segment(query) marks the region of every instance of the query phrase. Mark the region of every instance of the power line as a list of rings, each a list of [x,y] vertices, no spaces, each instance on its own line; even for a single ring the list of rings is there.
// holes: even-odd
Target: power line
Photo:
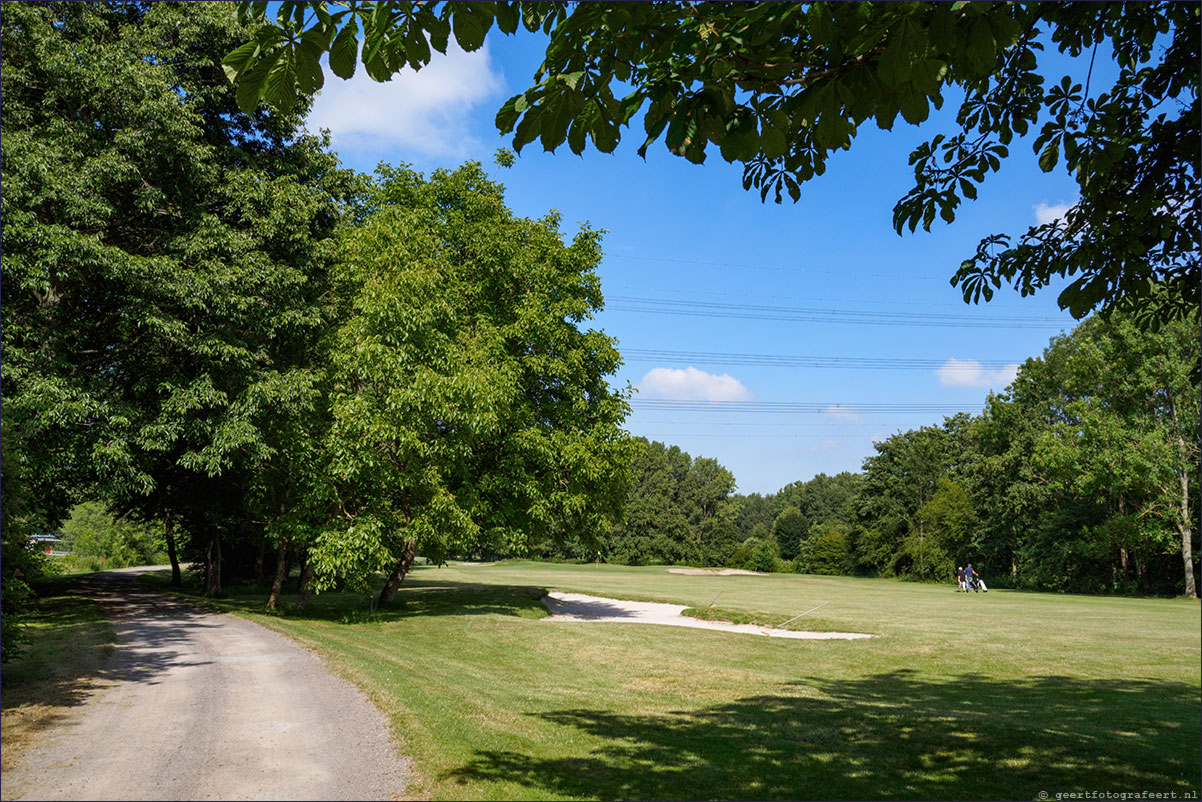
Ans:
[[[663,361],[667,360],[712,365],[744,365],[801,368],[882,369],[938,369],[954,371],[969,371],[981,369],[999,369],[1021,363],[1023,360],[961,360],[906,358],[873,358],[776,355],[690,351],[681,351],[661,349],[621,348],[622,355],[630,361]]]
[[[729,434],[715,433],[674,433],[662,434],[658,433],[648,434],[644,433],[635,435],[650,439],[672,437],[670,438],[700,437],[726,439],[749,439],[764,438],[781,439],[785,438],[796,439],[812,439],[816,440],[823,439],[821,435],[805,434],[761,434],[739,433]]]
[[[677,399],[642,399],[634,398],[630,403],[635,406],[653,409],[686,412],[711,411],[777,413],[846,413],[850,414],[871,413],[940,413],[953,414],[962,412],[971,413],[979,411],[979,407],[975,408],[961,405],[937,403],[842,403],[746,401],[708,401]]]
[[[879,429],[881,424],[875,423],[838,422],[806,423],[791,422],[785,423],[734,421],[701,421],[706,427],[762,427],[795,429],[812,428],[824,431],[844,431],[850,433],[861,430],[870,429]],[[659,419],[652,422],[654,425],[665,426],[677,423],[685,424],[685,421]],[[691,419],[686,423],[693,425],[697,424],[697,419]]]
[[[893,298],[883,300],[861,297],[851,299],[820,296],[809,294],[802,296],[773,293],[772,299],[779,302],[796,301],[804,303],[837,304],[865,304],[871,306],[886,306],[892,308],[903,306],[931,308],[931,300],[916,301]],[[608,290],[628,290],[637,293],[647,291],[685,297],[697,294],[697,289],[691,287],[686,289],[659,286],[649,287],[645,284],[617,284],[605,282],[605,297],[611,297]],[[722,298],[744,298],[759,299],[763,297],[763,293],[740,292],[725,287],[720,290]],[[961,308],[965,305],[961,302],[954,305]]]
[[[642,261],[711,266],[746,270],[846,276],[850,273],[847,268],[839,269],[818,270],[806,267],[796,266],[753,265],[749,264],[673,258],[638,256],[615,253],[606,258],[626,259]],[[946,281],[948,277],[944,275],[906,275],[907,280],[917,279]],[[896,278],[898,273],[876,273],[854,272],[855,277],[869,277]]]
[[[616,311],[704,317],[827,323],[853,323],[869,325],[890,325],[976,328],[1064,328],[1063,323],[1044,317],[1020,316],[1003,316],[984,319],[977,316],[942,313],[877,312],[857,310],[782,307],[746,304],[732,304],[623,296],[611,296],[607,310]]]

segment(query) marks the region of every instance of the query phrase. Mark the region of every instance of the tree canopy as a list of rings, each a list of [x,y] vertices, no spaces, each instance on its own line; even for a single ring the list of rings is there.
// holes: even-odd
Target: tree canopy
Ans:
[[[244,498],[258,473],[280,455],[271,432],[283,424],[312,381],[312,345],[324,326],[323,307],[330,240],[353,182],[321,140],[303,135],[304,100],[289,115],[265,110],[249,115],[239,112],[220,66],[221,55],[248,33],[217,4],[16,4],[4,12],[3,271],[4,414],[15,435],[5,443],[6,493],[19,478],[42,525],[52,529],[75,498],[98,497],[147,518],[187,518],[215,588],[220,586],[220,534],[241,529]],[[19,475],[6,470],[20,461],[28,466]]]
[[[1180,592],[1196,597],[1199,400],[1191,375],[1199,357],[1197,320],[1170,323],[1154,334],[1142,331],[1130,320],[1117,314],[1107,321],[1093,316],[1069,334],[1054,338],[1041,357],[1027,360],[1006,392],[989,397],[983,415],[950,417],[942,425],[901,432],[875,445],[878,453],[865,461],[863,491],[852,507],[856,557],[862,569],[892,574],[941,579],[967,560],[1005,584],[1027,588],[1097,592]]]
[[[377,570],[393,571],[394,585],[403,577],[417,551],[434,560],[483,548],[518,555],[547,537],[595,537],[620,515],[630,450],[620,424],[629,409],[623,393],[610,388],[605,379],[620,363],[612,338],[580,327],[603,303],[595,268],[601,257],[599,233],[585,227],[565,246],[554,212],[538,221],[515,217],[504,205],[501,188],[487,179],[479,165],[470,164],[454,171],[437,171],[427,180],[409,169],[383,168],[363,204],[364,212],[342,241],[335,280],[340,322],[328,349],[331,424],[325,448],[336,513],[314,546],[319,576],[370,577]]]
[[[676,446],[633,437],[636,449],[630,457],[630,477],[625,496],[623,518],[600,538],[601,556],[608,561],[631,564],[677,563],[699,565],[724,563],[739,543],[733,520],[738,506],[730,498],[736,484],[732,473],[712,458],[693,457]],[[591,558],[595,552],[576,546],[576,556]]]
[[[1078,319],[1095,310],[1126,309],[1145,328],[1188,315],[1200,302],[1199,134],[1200,10],[1196,3],[929,3],[628,3],[470,2],[433,5],[409,0],[355,3],[287,2],[269,19],[266,2],[242,2],[238,13],[257,27],[254,37],[228,55],[225,64],[245,111],[263,99],[284,110],[325,82],[319,59],[326,53],[335,76],[350,78],[360,60],[371,79],[385,81],[404,68],[420,69],[454,40],[467,52],[479,48],[493,25],[503,34],[541,30],[549,36],[545,56],[529,87],[504,103],[495,120],[518,149],[537,140],[544,149],[612,151],[640,113],[645,136],[639,152],[660,140],[669,151],[698,164],[705,161],[712,145],[723,159],[744,165],[744,188],[797,201],[804,183],[823,174],[830,154],[850,147],[861,124],[891,130],[898,118],[919,125],[949,97],[961,102],[954,127],[922,144],[910,156],[916,183],[893,209],[897,232],[954,220],[958,206],[1000,167],[1015,139],[1031,133],[1040,168],[1049,172],[1062,163],[1078,183],[1081,198],[1063,219],[985,238],[952,278],[968,302],[987,301],[1004,281],[1026,296],[1061,276],[1073,278],[1058,299]],[[1071,56],[1090,55],[1085,77],[1052,75],[1041,67],[1038,55],[1048,44]],[[1098,58],[1114,61],[1118,75],[1109,86],[1098,86],[1092,68]]]

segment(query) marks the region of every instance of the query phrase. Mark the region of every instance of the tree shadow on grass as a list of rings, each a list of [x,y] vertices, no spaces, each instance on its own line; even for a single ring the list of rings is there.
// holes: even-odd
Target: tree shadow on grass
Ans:
[[[1199,773],[1198,687],[1158,680],[1087,680],[1053,676],[1006,680],[971,674],[935,682],[907,669],[853,680],[808,679],[783,686],[780,693],[751,696],[707,708],[656,715],[629,715],[585,708],[530,714],[565,728],[563,743],[577,730],[602,739],[604,745],[585,756],[544,758],[499,751],[479,751],[469,764],[449,774],[451,780],[520,782],[535,796],[551,794],[576,799],[1035,799],[1042,792],[1096,791],[1198,792]]]

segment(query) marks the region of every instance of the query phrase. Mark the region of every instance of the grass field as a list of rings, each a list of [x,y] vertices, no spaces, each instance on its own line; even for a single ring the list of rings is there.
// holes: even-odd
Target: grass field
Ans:
[[[264,593],[235,591],[219,604],[292,636],[323,654],[334,669],[361,685],[392,720],[397,741],[421,775],[411,793],[441,799],[796,799],[897,798],[1038,799],[1040,794],[1094,791],[1198,794],[1200,770],[1200,605],[1182,600],[1105,598],[996,591],[964,595],[942,586],[840,577],[676,575],[662,568],[514,563],[418,569],[404,582],[396,609],[367,622],[364,598],[324,593],[301,615],[261,615]],[[880,637],[858,641],[796,641],[663,626],[548,622],[539,600],[545,588],[705,607],[720,593],[715,607],[782,621],[818,604],[830,603],[804,620],[814,628],[871,633]]]

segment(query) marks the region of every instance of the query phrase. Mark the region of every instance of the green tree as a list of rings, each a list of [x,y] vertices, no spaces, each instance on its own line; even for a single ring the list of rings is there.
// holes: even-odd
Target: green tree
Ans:
[[[692,458],[677,447],[635,437],[637,452],[631,464],[631,481],[625,497],[623,520],[604,535],[604,552],[608,558],[625,564],[668,563],[680,562],[686,560],[685,547],[690,538],[687,512],[679,505],[678,493],[679,483],[687,473]]]
[[[1090,319],[1071,333],[1054,339],[1040,358],[1027,360],[1007,392],[991,398],[973,431],[980,462],[962,477],[979,517],[981,556],[997,570],[1009,567],[1010,581],[1019,586],[1084,591],[1191,592],[1197,550],[1198,518],[1193,506],[1198,496],[1198,395],[1190,377],[1199,359],[1196,322],[1172,323],[1153,334],[1142,330],[1120,314],[1107,320]]]
[[[332,72],[348,79],[359,61],[358,32],[363,31],[362,63],[373,80],[386,81],[404,67],[420,69],[454,37],[463,50],[477,50],[494,24],[504,34],[542,30],[550,37],[532,86],[507,101],[496,115],[500,132],[513,132],[516,149],[536,140],[548,151],[565,144],[578,155],[589,143],[609,153],[640,111],[646,137],[639,152],[661,139],[671,152],[700,164],[712,144],[724,159],[744,164],[743,187],[798,200],[803,183],[823,174],[830,154],[850,147],[862,124],[891,130],[899,116],[919,125],[950,96],[962,96],[954,128],[919,146],[911,155],[916,184],[893,210],[896,231],[953,220],[962,198],[974,199],[987,175],[999,170],[1015,137],[1039,131],[1032,144],[1041,170],[1052,171],[1062,160],[1082,195],[1064,221],[1034,226],[1015,240],[1005,233],[986,238],[953,278],[969,301],[988,300],[1004,280],[1025,295],[1045,287],[1056,276],[1074,276],[1058,300],[1076,316],[1121,307],[1139,311],[1145,326],[1180,318],[1199,306],[1199,91],[1199,7],[1188,3],[833,3],[448,3],[437,7],[407,0],[360,3],[284,2],[270,21],[265,3],[242,2],[239,13],[259,26],[254,38],[230,53],[225,62],[243,108],[252,110],[261,97],[285,110],[324,81],[319,58],[328,51]],[[1045,75],[1036,56],[1048,44],[1069,55],[1090,54],[1085,77]],[[1098,58],[1112,60],[1118,74],[1108,87],[1099,87],[1092,67]]]
[[[847,538],[843,526],[835,523],[826,523],[815,528],[812,539],[807,545],[804,556],[809,573],[821,575],[838,575],[848,573],[850,568]]]
[[[105,558],[105,564],[112,569],[128,566],[157,564],[165,557],[166,541],[162,527],[117,519],[99,501],[89,501],[75,506],[59,531],[66,550],[83,557]]]
[[[766,526],[770,526],[775,517],[774,508],[775,499],[773,495],[764,496],[758,493],[753,493],[746,495],[740,495],[736,496],[739,506],[736,523],[743,538],[751,535],[755,527],[762,523]]]
[[[630,442],[619,426],[628,410],[625,394],[610,388],[605,378],[616,370],[620,357],[608,335],[579,328],[603,303],[595,271],[601,255],[600,234],[586,226],[565,246],[554,212],[537,221],[515,217],[504,205],[501,187],[489,181],[477,163],[451,171],[438,170],[428,179],[406,168],[380,168],[361,221],[342,240],[334,285],[341,322],[329,345],[331,425],[325,449],[335,514],[312,548],[314,567],[323,586],[340,576],[365,584],[377,570],[389,574],[379,601],[391,600],[418,551],[434,561],[483,546],[502,553],[520,554],[549,537],[595,537],[618,515],[627,484]]]
[[[977,529],[977,517],[970,494],[962,484],[943,476],[937,480],[935,493],[917,511],[915,518],[919,524],[918,531],[925,533],[926,542],[918,544],[912,554],[917,575],[926,580],[944,580],[951,575],[954,565],[963,563],[969,559],[976,560],[979,552],[979,539]]]
[[[790,506],[783,511],[775,518],[772,529],[773,535],[780,548],[781,559],[792,560],[797,557],[804,543],[810,535],[810,523],[797,507]]]
[[[628,564],[724,564],[738,546],[740,538],[736,522],[739,503],[731,497],[735,485],[733,475],[715,460],[701,457],[694,458],[677,446],[636,438],[639,450],[631,466],[631,483],[626,495],[623,521],[604,535],[605,552],[610,558]]]
[[[5,412],[30,440],[21,446],[38,467],[38,500],[49,518],[65,516],[68,497],[54,488],[90,486],[124,513],[165,522],[176,582],[180,576],[174,531],[177,522],[193,532],[193,555],[203,558],[209,591],[221,591],[221,536],[244,529],[245,501],[255,474],[281,456],[268,430],[303,410],[295,403],[313,386],[311,347],[325,326],[322,301],[329,261],[321,243],[331,237],[352,182],[322,141],[303,135],[304,98],[291,113],[240,113],[219,63],[223,54],[249,34],[220,4],[18,4],[4,10],[3,330]]]
[[[774,571],[780,558],[779,546],[774,540],[764,540],[758,542],[752,547],[747,565],[752,570],[759,572],[766,573]]]
[[[1051,348],[1065,350],[1061,392],[1049,399],[1058,413],[1036,443],[1034,459],[1054,476],[1067,483],[1074,494],[1105,506],[1105,522],[1091,528],[1090,538],[1107,553],[1137,548],[1149,554],[1178,553],[1181,559],[1184,593],[1191,597],[1197,596],[1192,542],[1197,532],[1199,398],[1189,374],[1200,357],[1196,323],[1170,324],[1154,335],[1139,331],[1128,318],[1117,316],[1108,321],[1090,320]]]
[[[878,454],[865,460],[863,492],[858,503],[857,523],[864,531],[857,544],[860,562],[877,571],[933,577],[939,575],[933,565],[940,559],[938,541],[929,529],[929,519],[919,514],[938,492],[941,478],[954,478],[966,470],[974,456],[971,446],[971,418],[962,414],[945,419],[944,424],[899,433],[873,445]]]
[[[858,494],[863,475],[846,472],[842,472],[834,476],[819,473],[808,481],[791,483],[782,488],[776,495],[778,504],[797,507],[812,525],[833,521],[847,523],[852,519],[852,513],[849,504]]]

